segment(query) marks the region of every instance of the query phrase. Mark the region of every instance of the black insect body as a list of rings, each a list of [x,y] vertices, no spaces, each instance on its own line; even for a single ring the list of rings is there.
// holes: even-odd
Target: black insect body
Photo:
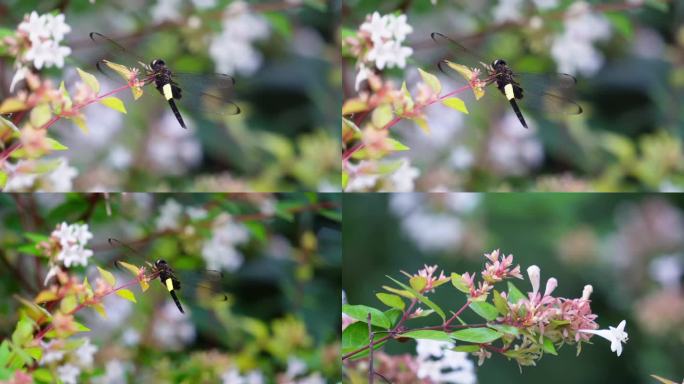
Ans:
[[[176,290],[181,290],[181,285],[180,280],[176,277],[173,270],[164,259],[158,259],[154,264],[154,269],[153,274],[157,274],[160,281],[166,288],[169,292],[176,305],[182,314],[184,311],[178,298],[176,294]]]
[[[517,82],[515,81],[513,71],[510,69],[505,61],[501,59],[497,59],[491,64],[493,71],[497,74],[494,78],[498,88],[501,92],[508,100],[520,122],[526,129],[528,126],[517,104],[516,99],[521,100],[523,97],[523,90]]]

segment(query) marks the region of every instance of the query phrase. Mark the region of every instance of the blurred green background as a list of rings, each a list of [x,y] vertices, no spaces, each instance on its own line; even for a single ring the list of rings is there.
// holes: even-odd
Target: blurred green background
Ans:
[[[181,0],[105,2],[8,0],[0,4],[0,27],[13,32],[26,14],[63,13],[71,30],[61,44],[72,49],[63,69],[50,68],[41,72],[57,84],[64,79],[67,87],[77,80],[76,67],[97,75],[105,92],[118,86],[96,72],[95,63],[105,52],[88,38],[88,33],[95,31],[110,37],[149,62],[156,57],[163,58],[171,70],[198,73],[226,73],[237,79],[232,100],[242,108],[241,115],[220,117],[182,109],[193,100],[178,103],[190,130],[186,131],[179,127],[168,106],[155,89],[149,88],[140,100],[134,102],[128,90],[115,95],[124,100],[128,114],[123,115],[99,105],[88,106],[85,110],[90,132],[87,136],[69,121],[61,121],[51,130],[57,139],[71,149],[65,154],[78,171],[74,191],[242,191],[339,190],[339,157],[336,153],[339,141],[340,75],[334,26],[339,14],[334,4],[319,0],[296,2],[281,1]],[[9,83],[15,71],[13,56],[4,56],[0,62],[0,100],[8,96]]]
[[[375,296],[383,285],[392,285],[386,274],[403,281],[401,271],[414,273],[425,265],[437,265],[447,273],[479,272],[484,264],[483,253],[500,248],[502,253],[514,255],[514,262],[520,265],[526,280],[514,282],[520,289],[526,291],[531,289],[524,270],[534,263],[541,268],[542,288],[547,278],[554,277],[559,281],[554,295],[573,298],[580,297],[585,284],[593,285],[592,308],[602,329],[626,319],[629,339],[620,358],[611,352],[608,341],[596,338],[576,358],[574,346],[561,348],[558,356],[545,355],[536,367],[524,367],[521,375],[516,364],[496,354],[476,370],[478,382],[486,383],[657,383],[649,375],[654,374],[677,381],[684,377],[681,355],[684,351],[684,274],[684,198],[679,195],[633,194],[429,194],[345,194],[343,202],[343,287],[349,303],[385,308]],[[452,287],[446,287],[430,297],[446,310],[455,311],[465,302],[464,296]],[[385,348],[389,354],[415,353],[415,342],[391,343]],[[410,325],[435,325],[435,317],[413,321]],[[477,322],[478,316],[469,312],[466,319]]]
[[[391,129],[393,135],[410,147],[410,151],[397,153],[393,158],[407,157],[420,172],[415,191],[446,190],[459,191],[526,190],[559,191],[586,190],[619,191],[680,191],[684,185],[684,156],[681,146],[684,123],[684,4],[680,1],[572,1],[568,0],[404,1],[347,0],[342,7],[343,33],[354,34],[369,14],[404,14],[413,30],[402,44],[414,50],[405,67],[381,71],[383,78],[394,82],[396,90],[404,80],[410,85],[419,82],[417,67],[440,75],[445,93],[462,86],[439,73],[436,63],[446,56],[459,63],[458,54],[434,43],[430,37],[430,32],[440,32],[467,46],[490,63],[497,58],[505,59],[514,71],[547,73],[558,72],[570,73],[579,79],[575,98],[585,111],[579,116],[550,115],[538,110],[525,110],[524,98],[521,105],[531,130],[523,129],[500,92],[492,87],[482,100],[476,102],[469,92],[460,93],[471,113],[464,115],[436,104],[425,110],[432,134],[427,135],[408,120]],[[354,81],[357,71],[354,58],[348,51],[343,63],[345,100],[355,96]]]

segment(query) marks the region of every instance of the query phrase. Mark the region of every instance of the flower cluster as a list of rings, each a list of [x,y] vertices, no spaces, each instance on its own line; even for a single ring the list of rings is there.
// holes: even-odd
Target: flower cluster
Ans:
[[[71,31],[70,26],[66,24],[64,14],[53,15],[49,14],[39,15],[34,11],[29,15],[25,15],[24,19],[19,25],[14,36],[6,37],[5,42],[8,46],[11,53],[18,59],[15,65],[17,71],[11,82],[10,91],[12,91],[18,82],[25,79],[30,70],[27,65],[30,63],[38,70],[55,66],[59,68],[63,67],[65,58],[71,53],[71,48],[60,45],[65,35]]]
[[[413,53],[412,48],[401,45],[413,29],[408,23],[406,15],[381,15],[376,12],[371,15],[367,15],[365,22],[360,25],[357,35],[344,40],[358,59],[357,64],[356,89],[358,90],[362,82],[368,80],[373,71],[373,67],[382,70],[386,68],[404,68],[408,57]]]
[[[65,343],[64,340],[58,339],[48,342],[41,341],[40,344],[44,352],[39,364],[42,366],[52,366],[59,362],[56,372],[62,382],[66,384],[75,384],[80,382],[79,377],[82,371],[91,369],[94,361],[94,354],[97,352],[98,348],[90,343],[90,339],[86,338],[79,339],[80,345],[75,349],[70,349],[73,342]]]
[[[94,236],[89,232],[87,224],[68,224],[64,221],[53,231],[48,241],[41,244],[41,247],[50,258],[50,269],[45,279],[44,285],[54,276],[55,276],[62,266],[69,268],[73,266],[86,266],[89,258],[93,256],[93,251],[85,248],[88,241]]]
[[[475,280],[476,274],[471,274],[467,272],[462,275],[459,282],[461,288],[464,292],[468,292],[472,300],[481,300],[486,298],[490,291],[494,288],[494,284],[513,277],[521,279],[523,278],[520,272],[520,266],[518,265],[512,268],[513,262],[513,256],[511,255],[500,257],[500,252],[498,249],[484,256],[489,260],[485,264],[485,269],[481,272],[481,276],[484,281],[479,281],[476,288]]]
[[[551,55],[556,62],[559,71],[571,74],[581,73],[586,76],[590,76],[596,73],[603,63],[604,59],[600,52],[593,46],[595,42],[608,39],[611,34],[610,24],[605,17],[597,13],[592,12],[590,5],[583,1],[572,3],[565,16],[565,28],[564,33],[554,38],[551,49]]]
[[[69,165],[69,161],[64,157],[60,157],[56,159],[44,160],[21,160],[15,164],[4,162],[4,171],[9,175],[3,191],[10,192],[24,192],[28,191],[47,192],[70,192],[73,187],[73,180],[78,174],[77,169]]]

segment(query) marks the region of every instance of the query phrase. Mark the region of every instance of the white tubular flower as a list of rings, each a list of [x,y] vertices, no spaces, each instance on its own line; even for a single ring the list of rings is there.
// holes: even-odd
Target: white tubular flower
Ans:
[[[540,281],[540,269],[537,265],[533,265],[529,267],[528,266],[527,271],[533,290],[533,295],[537,295],[535,294],[539,291]]]
[[[582,297],[583,300],[588,300],[593,291],[593,287],[590,285],[585,285],[583,290]]]
[[[611,343],[610,347],[612,352],[616,352],[619,357],[622,352],[622,343],[626,343],[628,340],[628,334],[624,330],[626,324],[626,320],[622,320],[617,327],[610,326],[608,330],[579,330],[579,332],[594,334],[604,338],[610,341]]]
[[[558,284],[557,279],[556,279],[552,277],[548,279],[545,290],[544,295],[545,296],[551,295],[553,291],[554,291]]]

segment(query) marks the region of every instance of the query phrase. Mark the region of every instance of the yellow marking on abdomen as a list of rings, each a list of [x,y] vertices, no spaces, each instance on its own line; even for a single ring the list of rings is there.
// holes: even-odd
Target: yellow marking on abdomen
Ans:
[[[506,97],[509,101],[515,98],[513,87],[513,85],[509,83],[504,86],[504,93]]]
[[[174,289],[173,282],[171,278],[167,278],[165,282],[168,291],[173,291]]]
[[[167,84],[169,83],[163,85],[162,90],[163,94],[166,99],[167,100],[171,100],[173,97],[172,89],[171,84]]]

